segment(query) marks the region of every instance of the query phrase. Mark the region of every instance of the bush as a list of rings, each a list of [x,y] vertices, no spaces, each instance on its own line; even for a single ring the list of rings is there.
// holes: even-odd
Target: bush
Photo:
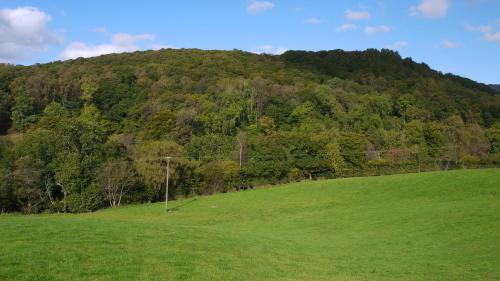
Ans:
[[[460,159],[460,164],[461,162],[462,166],[464,169],[470,166],[479,164],[481,161],[479,157],[473,155],[465,154],[467,155],[463,155]]]
[[[98,185],[93,182],[91,185],[79,193],[75,193],[68,195],[67,200],[68,207],[70,211],[75,213],[95,211],[103,206],[104,198],[103,194]]]
[[[214,161],[200,167],[198,171],[202,176],[205,187],[205,193],[226,192],[235,188],[239,182],[240,169],[238,164],[234,161]]]
[[[301,170],[295,167],[293,169],[292,167],[288,173],[288,177],[290,181],[299,181],[303,179],[303,174]]]

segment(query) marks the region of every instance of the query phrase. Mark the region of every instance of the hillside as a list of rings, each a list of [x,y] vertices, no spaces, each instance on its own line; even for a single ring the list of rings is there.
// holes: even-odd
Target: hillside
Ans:
[[[500,234],[499,169],[467,170],[319,181],[308,181],[270,188],[230,193],[176,201],[171,212],[165,215],[162,204],[149,204],[75,215],[0,215],[0,264],[0,279],[7,280],[274,280],[498,280],[500,276]]]
[[[500,92],[500,84],[490,84],[489,86],[495,90],[495,91]]]
[[[11,99],[1,99],[14,104],[4,105],[3,110],[12,109],[18,96],[24,91],[31,96],[34,114],[38,113],[51,101],[70,103],[77,107],[82,105],[82,78],[87,78],[97,86],[93,101],[102,110],[111,109],[113,112],[103,112],[113,120],[121,120],[130,108],[116,108],[119,104],[123,107],[130,104],[131,94],[140,95],[142,91],[158,91],[162,96],[175,93],[190,94],[198,93],[219,95],[225,85],[221,85],[221,80],[236,79],[224,83],[236,82],[240,79],[250,81],[257,78],[263,79],[262,83],[270,85],[283,85],[312,84],[322,84],[333,78],[339,78],[355,82],[370,87],[358,89],[367,93],[379,92],[381,94],[387,93],[393,96],[408,95],[415,96],[418,104],[430,106],[429,118],[444,117],[457,113],[466,118],[467,111],[480,109],[481,117],[495,118],[487,121],[493,122],[499,118],[499,98],[488,95],[495,93],[489,86],[464,78],[450,74],[444,75],[431,69],[423,63],[417,63],[408,58],[402,59],[398,53],[388,50],[345,51],[339,50],[315,52],[289,51],[280,56],[259,55],[238,51],[204,51],[192,49],[166,50],[106,55],[101,57],[60,62],[24,67],[2,66],[0,73],[0,89]],[[144,96],[135,102],[144,102]],[[110,87],[122,88],[121,92]],[[3,112],[3,116],[8,116],[10,112]],[[3,119],[4,126],[9,119]]]
[[[33,213],[44,211],[83,212],[127,203],[152,202],[164,199],[166,157],[172,157],[169,197],[173,198],[197,194],[210,194],[261,185],[282,183],[306,179],[342,177],[490,166],[500,165],[500,96],[487,86],[458,76],[440,73],[389,50],[372,50],[349,52],[339,50],[316,52],[290,51],[280,56],[260,55],[239,51],[205,51],[192,49],[168,50],[116,54],[29,66],[0,66],[0,150],[0,211],[18,211]]]

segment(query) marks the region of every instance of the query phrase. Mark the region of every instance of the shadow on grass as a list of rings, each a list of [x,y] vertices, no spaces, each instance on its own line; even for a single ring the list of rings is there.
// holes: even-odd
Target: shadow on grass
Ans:
[[[193,199],[186,202],[173,208],[168,209],[168,212],[172,212],[179,211],[181,207],[183,207],[196,201],[197,199],[198,198],[193,198]]]

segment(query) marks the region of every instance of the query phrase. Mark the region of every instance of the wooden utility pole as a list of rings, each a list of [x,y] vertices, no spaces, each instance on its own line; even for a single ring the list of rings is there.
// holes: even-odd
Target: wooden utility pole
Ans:
[[[169,165],[171,157],[167,156],[165,159],[167,163],[166,170],[166,183],[165,206],[165,211],[168,212],[168,199],[169,181]]]

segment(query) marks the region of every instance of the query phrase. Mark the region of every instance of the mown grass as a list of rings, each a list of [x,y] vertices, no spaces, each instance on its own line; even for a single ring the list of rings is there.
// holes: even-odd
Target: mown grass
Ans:
[[[486,169],[357,178],[295,183],[272,188],[230,193],[173,202],[171,206],[179,208],[165,215],[162,204],[149,204],[75,215],[0,215],[0,280],[469,280],[500,280],[500,169]]]

